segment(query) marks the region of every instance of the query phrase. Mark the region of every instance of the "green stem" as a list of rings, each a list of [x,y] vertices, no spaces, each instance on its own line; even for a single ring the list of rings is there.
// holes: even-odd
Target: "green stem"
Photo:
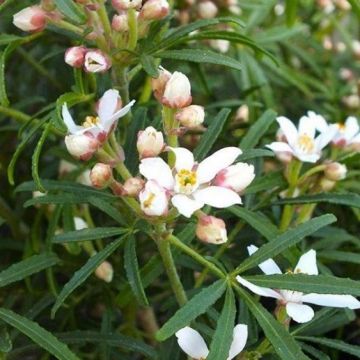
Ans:
[[[129,40],[128,47],[130,50],[134,50],[136,48],[138,39],[137,17],[136,11],[135,9],[129,9],[128,12],[128,16],[129,36]]]
[[[175,118],[175,114],[176,110],[164,106],[163,109],[163,123],[164,131],[167,137],[167,145],[173,147],[177,147],[178,145],[178,137],[176,133],[176,130],[178,126],[177,122]],[[175,156],[173,152],[169,152],[168,155],[168,162],[171,167],[174,166],[175,162]]]
[[[105,38],[110,39],[111,37],[112,30],[111,26],[106,9],[104,0],[101,0],[100,3],[100,8],[98,9],[98,13],[101,23],[102,23],[105,35]]]
[[[57,20],[55,21],[50,21],[52,24],[58,27],[75,33],[81,36],[83,35],[83,29],[64,20]]]
[[[115,168],[116,170],[124,180],[126,180],[132,177],[131,173],[129,171],[123,162],[119,163],[115,166]]]

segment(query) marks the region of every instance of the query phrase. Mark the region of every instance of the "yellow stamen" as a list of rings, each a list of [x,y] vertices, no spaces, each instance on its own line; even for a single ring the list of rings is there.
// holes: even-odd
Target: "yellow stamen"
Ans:
[[[147,199],[143,202],[143,206],[146,208],[149,208],[150,207],[152,203],[155,198],[155,194],[154,193],[150,193]]]
[[[95,126],[99,123],[99,118],[97,117],[91,116],[87,116],[85,119],[85,120],[82,125],[83,127],[88,128]]]
[[[177,191],[184,194],[190,194],[194,191],[197,186],[197,177],[196,172],[184,169],[181,169],[176,175],[176,191]]]
[[[345,131],[346,127],[344,123],[337,123],[338,127],[338,130],[343,133]]]
[[[301,134],[298,140],[298,144],[302,150],[303,151],[306,153],[310,153],[314,151],[315,146],[314,141],[311,137],[306,134]]]

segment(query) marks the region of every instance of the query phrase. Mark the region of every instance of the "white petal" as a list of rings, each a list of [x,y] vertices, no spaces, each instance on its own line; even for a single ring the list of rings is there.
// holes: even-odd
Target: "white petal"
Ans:
[[[349,140],[356,135],[359,131],[360,130],[358,122],[356,118],[352,116],[351,116],[347,118],[345,122],[345,137],[348,141]]]
[[[321,294],[310,293],[302,296],[302,301],[304,302],[311,303],[316,305],[325,306],[345,308],[346,307],[352,309],[360,309],[360,302],[354,296],[348,295]]]
[[[269,297],[277,299],[282,299],[282,296],[277,292],[269,288],[260,287],[251,283],[238,275],[236,278],[237,281],[244,286],[250,290],[254,293],[261,296]]]
[[[109,131],[114,122],[120,118],[124,116],[130,111],[132,106],[134,105],[136,101],[134,100],[132,100],[132,101],[113,114],[106,122],[103,126],[104,126],[105,130]]]
[[[284,142],[274,142],[265,146],[270,149],[276,153],[287,152],[292,154],[293,153],[293,149],[290,146],[290,145]]]
[[[76,125],[69,111],[66,103],[64,103],[62,107],[62,117],[64,122],[68,129],[71,134],[77,134],[84,128]]]
[[[78,217],[74,217],[74,222],[75,230],[80,230],[88,228],[88,225],[87,224],[82,218]]]
[[[107,122],[108,118],[109,120],[115,112],[118,105],[118,101],[120,98],[119,93],[117,90],[111,89],[105,92],[99,101],[98,108],[98,114],[101,121],[103,123]]]
[[[196,360],[202,359],[206,359],[209,353],[208,348],[202,336],[195,330],[189,327],[185,327],[175,333],[179,345],[182,350],[189,356]]]
[[[304,323],[310,321],[314,316],[314,311],[310,306],[302,304],[290,302],[286,304],[286,310],[288,315],[295,321],[299,323]]]
[[[169,147],[170,150],[175,153],[176,158],[175,167],[177,171],[179,171],[183,169],[188,170],[192,170],[192,169],[194,165],[194,157],[192,153],[192,152],[185,148],[180,147],[176,148]]]
[[[198,165],[197,174],[198,181],[200,184],[208,182],[212,180],[216,175],[220,171],[231,165],[242,152],[239,148],[233,147],[227,147],[217,151],[213,154],[205,159]]]
[[[139,167],[140,172],[146,179],[151,180],[155,180],[159,184],[170,191],[173,188],[174,182],[171,169],[168,165],[162,158],[157,157],[155,158],[147,158],[142,160]]]
[[[172,203],[182,215],[189,218],[197,210],[198,210],[204,206],[204,203],[200,201],[196,200],[194,200],[183,194],[177,194],[172,197]]]
[[[195,191],[193,195],[196,200],[217,208],[225,208],[237,204],[241,204],[242,202],[240,197],[237,193],[232,190],[223,187],[215,186],[210,186],[203,189]]]
[[[280,269],[274,260],[270,259],[267,260],[258,265],[263,272],[267,275],[279,274],[283,274],[282,273]],[[250,256],[258,250],[257,246],[251,245],[247,247],[247,249]]]
[[[318,275],[318,270],[316,262],[316,252],[315,250],[311,250],[301,256],[294,270],[295,274],[297,273],[301,273],[309,275]]]
[[[244,348],[246,344],[248,336],[248,329],[247,325],[241,324],[239,324],[234,327],[233,334],[233,339],[230,347],[229,354],[227,360],[230,360],[237,356]]]
[[[315,123],[313,120],[306,116],[302,116],[299,121],[298,133],[299,135],[300,136],[304,134],[308,135],[309,137],[313,139],[315,136]]]
[[[294,156],[298,158],[300,161],[305,162],[315,163],[316,162],[320,159],[321,154],[320,153],[308,154],[303,154],[305,153],[295,151],[294,154]]]
[[[294,124],[288,119],[285,117],[281,116],[276,119],[279,124],[280,127],[288,141],[288,142],[291,146],[297,142],[298,132]]]
[[[337,126],[335,125],[330,125],[327,130],[321,133],[315,140],[315,146],[318,152],[319,152],[327,145],[333,140],[337,132]]]
[[[325,118],[321,115],[317,114],[313,111],[308,111],[307,116],[314,122],[316,130],[323,132],[327,130],[329,126]]]

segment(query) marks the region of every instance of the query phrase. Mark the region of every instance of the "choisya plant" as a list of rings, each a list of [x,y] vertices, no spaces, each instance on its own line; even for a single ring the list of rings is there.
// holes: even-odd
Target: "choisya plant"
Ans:
[[[0,10],[4,16],[0,38],[0,120],[6,122],[0,134],[4,152],[0,169],[11,185],[5,184],[0,199],[3,259],[0,278],[2,288],[0,359],[175,359],[189,357],[196,360],[265,359],[316,359],[341,358],[344,353],[360,358],[360,348],[356,343],[356,310],[360,308],[360,287],[355,270],[359,260],[359,173],[360,127],[356,116],[360,103],[355,87],[356,73],[342,64],[360,57],[359,45],[350,32],[360,11],[356,1],[283,1],[49,0],[38,2],[0,1]],[[35,137],[37,141],[30,160],[33,181],[29,181],[27,155],[24,150]],[[13,192],[15,170],[18,178],[26,179]],[[306,30],[311,49],[298,38]],[[19,142],[15,147],[11,133],[18,130]],[[9,34],[16,26],[18,35]],[[340,34],[346,41],[336,42]]]

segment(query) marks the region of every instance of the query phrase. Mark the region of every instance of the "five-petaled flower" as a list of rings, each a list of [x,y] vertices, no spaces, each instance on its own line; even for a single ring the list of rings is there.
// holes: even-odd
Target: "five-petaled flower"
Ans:
[[[262,296],[274,298],[278,300],[279,304],[285,306],[288,316],[298,323],[304,323],[310,321],[314,316],[314,310],[309,306],[303,303],[308,303],[323,306],[356,309],[360,308],[360,302],[354,297],[350,295],[324,294],[311,293],[307,294],[297,291],[273,289],[257,286],[238,275],[236,278],[238,282],[256,294]],[[293,274],[305,274],[313,276],[318,275],[318,270],[316,262],[316,250],[310,250],[301,256],[294,270]],[[278,266],[272,259],[268,259],[259,265],[260,269],[267,275],[283,274]],[[252,245],[247,248],[250,255],[258,250],[257,246]]]
[[[168,150],[174,152],[176,157],[175,167],[172,170],[167,163],[160,157],[147,158],[142,160],[140,166],[140,173],[148,180],[156,181],[159,185],[165,189],[171,197],[171,202],[183,216],[190,217],[197,210],[201,209],[205,204],[218,208],[225,208],[237,204],[241,204],[241,199],[237,192],[230,187],[216,185],[215,180],[217,175],[223,170],[229,167],[242,152],[239,148],[233,147],[229,147],[219,150],[199,163],[195,163],[193,154],[189,150],[180,147],[174,148],[169,147]],[[243,176],[249,176],[248,173]]]
[[[186,354],[195,360],[205,360],[209,354],[209,350],[203,337],[195,330],[190,327],[185,327],[176,332],[177,341],[180,347]],[[239,324],[234,327],[233,333],[233,337],[228,356],[226,360],[230,360],[236,357],[244,348],[246,344],[248,336],[248,330],[247,325]]]

